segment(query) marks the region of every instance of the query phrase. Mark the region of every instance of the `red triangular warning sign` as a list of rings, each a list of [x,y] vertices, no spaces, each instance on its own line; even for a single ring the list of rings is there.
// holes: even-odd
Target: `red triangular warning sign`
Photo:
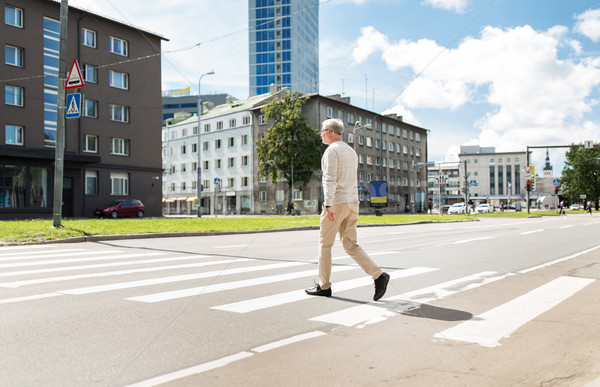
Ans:
[[[65,84],[65,89],[78,88],[83,87],[84,85],[83,79],[81,75],[80,69],[78,63],[76,59],[74,60]]]

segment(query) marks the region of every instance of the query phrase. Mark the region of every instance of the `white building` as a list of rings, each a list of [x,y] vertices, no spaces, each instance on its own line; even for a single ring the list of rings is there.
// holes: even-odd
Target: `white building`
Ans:
[[[281,91],[261,95],[217,106],[202,114],[200,125],[202,129],[199,136],[197,114],[182,121],[163,127],[163,214],[174,214],[192,215],[197,213],[198,197],[198,146],[199,140],[202,145],[200,157],[202,188],[202,214],[229,213],[254,213],[253,184],[253,128],[250,110],[285,92]]]

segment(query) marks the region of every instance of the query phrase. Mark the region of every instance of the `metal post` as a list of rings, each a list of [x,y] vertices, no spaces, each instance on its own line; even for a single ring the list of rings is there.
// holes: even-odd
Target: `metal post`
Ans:
[[[201,217],[202,209],[202,187],[201,172],[202,168],[201,163],[201,119],[202,111],[201,88],[201,82],[202,78],[206,75],[211,75],[215,72],[211,70],[210,72],[203,74],[199,77],[198,84],[198,100],[197,113],[198,117],[197,132],[198,143],[197,146],[197,156],[198,154],[197,163],[197,180],[198,200],[197,217]]]
[[[53,204],[53,225],[56,229],[62,227],[61,222],[62,213],[63,189],[64,159],[65,136],[66,116],[66,95],[65,86],[67,73],[66,66],[67,44],[68,6],[68,0],[61,0],[60,11],[60,31],[58,80],[57,101],[57,126],[55,150],[55,166],[54,181]]]
[[[530,191],[528,190],[526,190],[526,198],[527,204],[526,202],[527,208],[527,213],[530,214]],[[527,146],[526,149],[526,165],[528,169],[530,164],[529,146]]]

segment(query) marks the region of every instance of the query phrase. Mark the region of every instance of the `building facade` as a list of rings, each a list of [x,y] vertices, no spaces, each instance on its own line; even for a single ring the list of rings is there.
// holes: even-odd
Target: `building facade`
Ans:
[[[162,102],[162,112],[163,126],[168,119],[175,119],[177,115],[181,115],[181,113],[187,113],[188,117],[198,112],[198,95],[189,95],[189,90],[186,94],[182,93],[175,95],[178,91],[163,91]],[[201,96],[201,101],[203,105],[203,110],[210,110],[209,108],[230,102],[234,100],[234,98],[227,94],[210,94]]]
[[[461,163],[466,163],[469,199],[476,203],[489,203],[496,207],[503,203],[526,202],[525,170],[527,159],[526,152],[496,152],[494,147],[482,147],[475,145],[473,146],[461,146],[459,157]],[[532,200],[537,199],[537,194],[533,192],[530,196]]]
[[[95,208],[115,199],[134,198],[144,201],[147,216],[160,215],[161,164],[160,159],[160,85],[161,81],[160,48],[163,37],[69,6],[68,18],[67,59],[69,68],[74,58],[78,61],[85,84],[83,88],[67,91],[83,93],[82,118],[66,120],[62,216],[67,217],[91,217]],[[0,1],[5,17],[0,26],[0,37],[5,52],[0,82],[5,91],[5,100],[0,106],[0,197],[0,219],[14,219],[52,217],[52,204],[57,121],[57,110],[60,3],[48,0],[21,0],[17,2]]]
[[[382,115],[351,105],[350,98],[343,98],[339,95],[325,97],[317,94],[309,94],[302,110],[307,123],[317,131],[320,131],[322,121],[329,118],[338,118],[343,120],[345,127],[342,139],[354,148],[359,156],[358,177],[360,208],[361,213],[375,213],[375,208],[370,207],[370,196],[371,182],[383,181],[387,182],[387,206],[381,210],[386,213],[411,212],[424,212],[426,208],[427,178],[425,166],[417,164],[425,164],[427,160],[427,140],[428,130],[404,122],[401,117],[394,115]],[[274,183],[261,178],[258,174],[258,164],[254,164],[254,192],[256,213],[272,214],[286,210],[289,192],[287,182]],[[323,201],[320,171],[315,171],[314,179],[304,188],[297,184],[294,188],[293,203],[298,213],[318,214]],[[259,141],[261,135],[270,127],[271,123],[265,121],[259,106],[253,110],[254,142]],[[259,162],[254,151],[254,159]]]
[[[200,158],[202,189],[202,214],[227,214],[254,213],[254,200],[252,188],[255,182],[253,177],[254,155],[253,128],[251,110],[288,91],[282,91],[251,97],[245,100],[234,101],[230,100],[203,113],[200,121],[201,131],[199,136],[197,115],[176,123],[163,127],[163,213],[167,215],[197,215],[198,195],[198,143],[202,144]]]
[[[270,85],[275,85],[305,94],[318,92],[319,70],[319,0],[248,0],[249,22],[249,95],[253,96],[270,92]]]

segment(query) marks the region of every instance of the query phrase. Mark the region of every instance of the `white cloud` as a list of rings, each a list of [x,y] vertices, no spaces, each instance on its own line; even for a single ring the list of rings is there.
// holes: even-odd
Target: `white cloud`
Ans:
[[[585,11],[585,12],[576,16],[577,22],[573,30],[587,37],[593,41],[597,43],[600,39],[600,10],[598,9]]]
[[[600,83],[600,58],[564,59],[558,57],[559,48],[570,47],[577,53],[581,54],[581,46],[567,38],[568,29],[559,25],[541,33],[528,26],[504,29],[486,26],[477,37],[466,38],[456,49],[448,50],[431,40],[390,42],[389,38],[371,27],[363,29],[354,51],[354,60],[360,63],[378,52],[390,70],[411,69],[416,77],[397,100],[402,109],[434,109],[453,110],[472,103],[489,106],[488,111],[473,125],[481,131],[478,139],[482,146],[496,146],[505,150],[521,149],[525,146],[548,142],[569,143],[600,137],[600,128],[596,125],[589,125],[582,129],[586,114],[593,113],[593,108],[598,102],[593,96]]]
[[[446,10],[455,11],[459,13],[464,12],[468,4],[468,0],[424,0],[421,4],[430,6],[434,8],[438,8]]]

